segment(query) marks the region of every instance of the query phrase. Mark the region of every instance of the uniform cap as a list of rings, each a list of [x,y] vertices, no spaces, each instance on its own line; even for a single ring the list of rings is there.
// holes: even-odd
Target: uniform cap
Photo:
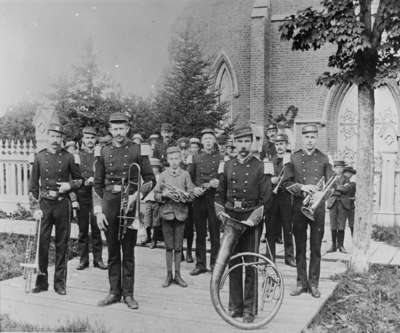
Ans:
[[[63,129],[61,125],[57,123],[53,123],[49,125],[48,130],[48,131],[52,131],[57,132],[63,134],[64,134],[64,133]]]
[[[200,139],[195,137],[194,137],[190,139],[190,144],[196,144],[200,145],[201,143]]]
[[[169,123],[162,123],[161,126],[161,131],[164,131],[169,132],[173,130],[172,127],[173,126]]]
[[[83,129],[82,133],[85,134],[97,135],[97,132],[95,128],[93,127],[89,127],[90,126],[83,128]]]
[[[132,138],[133,139],[140,139],[138,140],[143,141],[143,138],[141,134],[137,133],[133,135]]]
[[[67,141],[65,145],[65,148],[72,147],[76,148],[76,144],[75,141]]]
[[[215,131],[213,129],[209,128],[206,128],[201,131],[201,135],[210,134],[214,135],[215,137]]]
[[[344,172],[349,172],[353,174],[356,174],[356,170],[351,166],[348,166],[344,168],[343,171]]]
[[[277,130],[278,129],[276,124],[269,124],[266,129],[267,130]]]
[[[159,139],[159,135],[157,134],[151,134],[149,138],[149,140],[158,140]]]
[[[181,152],[179,148],[175,146],[174,146],[167,148],[166,152],[167,156],[169,154],[175,153],[179,153]]]
[[[334,162],[334,167],[339,166],[345,167],[343,166],[345,166],[345,162],[342,160],[337,160],[335,161]]]
[[[278,134],[275,139],[275,142],[284,142],[288,143],[288,136],[285,134]]]
[[[239,127],[234,130],[233,135],[234,139],[235,139],[246,136],[252,136],[253,134],[252,128],[249,126],[241,126],[243,127]]]
[[[189,148],[190,142],[188,138],[184,137],[177,139],[177,146],[181,149],[187,149]]]
[[[159,159],[155,158],[150,158],[149,161],[151,166],[157,166],[161,167],[161,161]]]
[[[112,123],[125,123],[129,122],[129,119],[127,115],[121,112],[115,112],[110,115],[109,122]]]
[[[311,133],[318,133],[318,129],[316,125],[307,125],[302,128],[302,134]]]

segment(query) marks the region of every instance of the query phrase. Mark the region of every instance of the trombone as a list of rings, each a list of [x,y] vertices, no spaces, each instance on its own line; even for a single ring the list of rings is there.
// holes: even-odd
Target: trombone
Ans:
[[[285,164],[281,170],[278,176],[278,181],[272,192],[275,194],[277,194],[280,187],[283,181],[284,177],[284,172],[287,164]]]
[[[121,201],[119,218],[119,222],[118,239],[122,241],[126,233],[128,228],[134,229],[138,229],[140,222],[141,218],[140,209],[140,202],[141,198],[140,195],[142,183],[141,174],[141,169],[139,163],[133,163],[129,165],[128,174],[127,184],[125,184],[125,179],[122,177]],[[129,210],[128,203],[131,190],[131,185],[137,186],[137,191],[133,194],[136,195],[135,209],[135,213],[134,216],[128,216]],[[136,169],[137,173],[137,182],[131,180],[131,174],[133,169]]]
[[[19,264],[23,269],[23,274],[25,281],[25,293],[29,293],[31,291],[32,283],[32,278],[38,274],[39,274],[39,248],[40,242],[41,222],[41,218],[34,221],[36,223],[35,227],[35,231],[33,235],[32,234],[28,235],[26,243],[25,256],[24,262]]]

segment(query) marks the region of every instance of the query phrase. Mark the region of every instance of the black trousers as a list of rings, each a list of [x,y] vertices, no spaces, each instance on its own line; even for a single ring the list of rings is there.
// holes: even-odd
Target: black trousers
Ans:
[[[89,224],[91,229],[91,237],[92,243],[93,259],[94,263],[102,261],[102,241],[100,229],[98,227],[97,223],[96,218],[93,213],[93,209],[91,195],[82,194],[78,194],[78,200],[80,207],[78,214],[79,235],[78,240],[79,248],[80,262],[85,264],[89,262]]]
[[[278,192],[278,194],[274,196],[271,211],[271,216],[268,224],[267,225],[267,239],[271,252],[274,261],[275,260],[276,248],[276,239],[281,236],[281,231],[283,227],[285,260],[294,259],[293,235],[292,230],[293,226],[292,213],[292,199],[290,193],[286,192]]]
[[[70,236],[71,202],[66,198],[59,200],[55,200],[41,199],[40,203],[40,207],[43,212],[43,217],[41,223],[39,250],[39,273],[36,282],[36,286],[42,288],[48,288],[48,258],[51,235],[53,225],[55,225],[55,240],[56,254],[55,263],[54,284],[54,288],[66,288],[68,254],[68,243]]]
[[[315,212],[314,216],[315,220],[313,221],[304,216],[300,210],[302,203],[301,199],[296,198],[294,202],[293,215],[293,232],[295,237],[296,251],[297,281],[297,285],[305,288],[309,285],[316,287],[318,287],[320,272],[321,250],[321,245],[324,233],[325,215],[325,206],[322,202]],[[308,226],[310,226],[310,259],[308,276],[307,280],[307,269],[306,265],[307,231]]]
[[[242,269],[236,269],[231,272],[229,278],[229,310],[256,315],[257,314],[258,298],[258,280],[257,269],[250,267],[245,267],[244,284],[243,283],[243,274]],[[259,226],[247,229],[241,236],[232,255],[242,252],[253,252],[258,253],[262,228],[262,223]],[[229,214],[234,218],[241,220],[243,220],[247,218],[249,214]],[[229,266],[231,267],[241,262],[241,257],[234,260],[231,260]],[[254,258],[247,258],[247,261],[254,260]]]
[[[345,230],[346,220],[346,215],[347,211],[340,200],[336,200],[332,207],[331,207],[329,211],[330,221],[331,230]]]
[[[106,232],[108,251],[108,272],[110,288],[110,294],[121,296],[133,296],[135,269],[135,265],[134,248],[136,244],[137,236],[137,230],[128,229],[121,243],[118,238],[120,206],[121,202],[119,193],[114,194],[109,192],[105,192],[103,198],[103,210],[108,222],[108,228]]]
[[[196,231],[196,267],[203,269],[206,269],[206,247],[207,225],[208,221],[208,227],[211,243],[211,256],[210,263],[214,266],[220,245],[220,223],[216,216],[214,203],[215,191],[213,190],[208,190],[204,195],[196,199],[193,203],[193,218]]]

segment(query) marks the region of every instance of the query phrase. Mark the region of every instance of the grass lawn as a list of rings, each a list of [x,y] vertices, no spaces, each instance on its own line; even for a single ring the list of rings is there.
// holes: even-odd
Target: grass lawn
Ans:
[[[14,234],[0,233],[0,281],[18,276],[22,274],[22,268],[20,267],[20,263],[24,262],[25,251],[27,236],[23,235]],[[69,255],[70,259],[78,255],[77,250],[77,245],[76,240],[70,240],[69,245]],[[53,237],[50,243],[49,258],[49,265],[53,265],[55,260],[55,248],[54,241]]]
[[[356,274],[348,272],[335,277],[339,283],[332,296],[323,307],[310,326],[308,332],[322,333],[324,332],[335,333],[339,332],[344,333],[356,332],[365,333],[396,333],[400,332],[400,267],[376,265],[372,265],[368,273],[362,274]]]

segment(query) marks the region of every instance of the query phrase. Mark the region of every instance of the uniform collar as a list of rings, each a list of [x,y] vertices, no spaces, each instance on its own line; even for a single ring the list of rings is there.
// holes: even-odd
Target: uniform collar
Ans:
[[[304,154],[308,156],[312,156],[314,153],[318,153],[319,152],[318,148],[314,148],[311,152],[310,154],[306,149],[303,148],[301,149]]]
[[[122,147],[123,147],[127,145],[130,141],[127,137],[124,142],[125,143],[123,143],[119,146],[117,146],[114,140],[114,138],[111,142],[112,146],[117,147],[115,148]]]
[[[173,176],[171,177],[176,177],[181,175],[182,171],[182,170],[179,166],[177,169],[173,169],[170,167],[169,166],[166,170],[168,175]]]
[[[239,153],[237,157],[236,157],[238,162],[241,164],[243,164],[247,162],[252,158],[253,154],[250,152],[244,159],[240,158],[240,157]]]

